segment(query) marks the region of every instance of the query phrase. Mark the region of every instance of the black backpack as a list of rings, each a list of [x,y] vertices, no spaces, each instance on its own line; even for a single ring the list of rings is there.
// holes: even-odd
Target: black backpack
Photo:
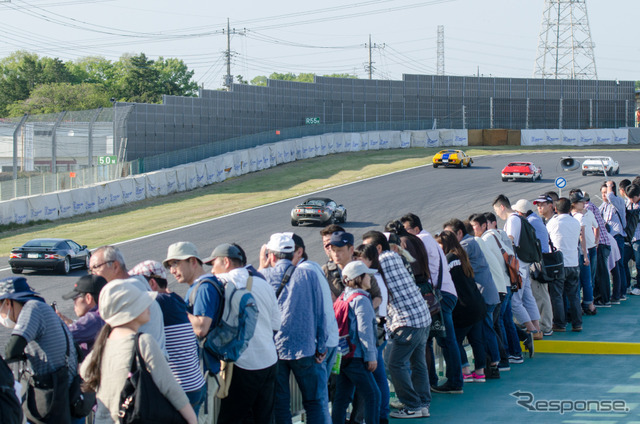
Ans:
[[[526,263],[531,263],[540,262],[542,258],[542,254],[540,242],[536,235],[534,227],[523,217],[519,216],[521,223],[521,231],[518,246],[515,246],[515,250],[517,258]]]
[[[14,376],[10,369],[2,357],[0,355],[0,422],[4,424],[21,424],[23,419],[22,408],[14,389]]]

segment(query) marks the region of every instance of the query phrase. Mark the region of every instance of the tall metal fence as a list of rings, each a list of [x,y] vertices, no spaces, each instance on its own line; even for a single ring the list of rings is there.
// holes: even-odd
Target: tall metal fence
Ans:
[[[117,178],[130,172],[128,164],[124,163],[127,145],[126,128],[126,120],[133,106],[116,104],[111,108],[23,116],[19,118],[0,118],[0,201],[14,198],[80,187]]]

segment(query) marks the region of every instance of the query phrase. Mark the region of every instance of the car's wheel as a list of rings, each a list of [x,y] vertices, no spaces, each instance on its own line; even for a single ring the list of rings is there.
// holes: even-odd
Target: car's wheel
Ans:
[[[12,267],[11,269],[12,273],[17,274],[21,274],[23,271],[24,270],[20,268],[16,268]]]
[[[293,226],[297,226],[299,225],[298,221],[297,221],[293,219],[291,219],[291,225]]]
[[[67,255],[64,260],[60,265],[59,269],[62,274],[68,274],[70,271],[71,266],[70,265],[70,259]]]
[[[347,220],[347,211],[345,211],[342,216],[341,221],[343,223],[345,223]]]

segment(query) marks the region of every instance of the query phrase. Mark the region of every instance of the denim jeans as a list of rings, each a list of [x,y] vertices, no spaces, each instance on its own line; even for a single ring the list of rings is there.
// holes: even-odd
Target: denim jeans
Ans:
[[[390,377],[395,389],[398,398],[408,409],[416,409],[429,406],[431,401],[430,385],[425,356],[428,332],[430,328],[399,327],[391,334],[388,346],[385,350],[385,363],[388,367]]]
[[[636,288],[640,287],[640,285],[638,282],[640,278],[640,241],[635,241],[633,242],[632,243],[632,247],[634,255],[635,265],[637,273],[636,278],[636,282],[633,287]]]
[[[596,271],[594,289],[594,298],[599,301],[605,303],[609,302],[611,293],[610,288],[611,283],[610,280],[608,266],[608,259],[611,252],[611,247],[600,243],[597,248]]]
[[[186,393],[188,399],[195,412],[197,417],[201,408],[201,407],[206,400],[207,396],[207,386],[205,383],[200,389]]]
[[[497,363],[501,360],[496,334],[493,328],[493,312],[499,304],[495,304],[493,305],[487,305],[487,312],[484,318],[482,328],[483,337],[489,354],[489,358],[492,363]]]
[[[475,369],[481,369],[485,368],[486,362],[486,348],[484,340],[482,328],[483,328],[483,320],[481,320],[471,326],[459,328],[461,327],[456,328],[456,335],[457,339],[463,368],[470,365],[462,343],[466,336],[472,348],[474,359]]]
[[[616,263],[616,267],[612,270],[613,282],[613,287],[612,296],[611,296],[613,300],[619,300],[622,294],[626,294],[626,274],[624,269],[625,265],[624,260],[624,237],[619,234],[614,236],[617,243],[621,256],[621,257]]]
[[[580,284],[582,288],[582,305],[587,306],[593,303],[593,289],[591,275],[591,265],[595,266],[595,262],[597,254],[596,247],[592,247],[594,248],[588,249],[589,265],[584,265],[584,258],[581,253],[579,257],[580,269]]]
[[[311,424],[325,424],[330,422],[328,407],[327,380],[327,375],[323,364],[316,363],[314,355],[296,360],[278,360],[276,380],[276,386],[274,415],[276,424],[292,424],[290,405],[289,374],[293,372],[301,393],[303,401],[303,405],[307,415],[307,421]]]
[[[507,295],[501,305],[501,309],[503,321],[502,322],[503,337],[506,341],[505,345],[508,355],[517,356],[521,354],[522,352],[520,343],[513,317],[511,305],[512,294],[511,288],[507,285]]]
[[[376,369],[373,373],[373,376],[377,384],[380,391],[380,408],[379,415],[380,419],[388,420],[390,411],[389,401],[390,395],[389,387],[385,365],[383,357],[383,351],[387,344],[386,340],[382,345],[378,347],[378,356],[377,360],[378,364]]]
[[[344,424],[346,420],[346,411],[355,390],[357,390],[359,396],[367,400],[363,405],[363,417],[365,422],[375,424],[379,423],[380,409],[380,400],[381,396],[380,391],[372,373],[367,370],[365,363],[362,358],[354,358],[349,361],[347,365],[341,368],[340,373],[337,377],[336,388],[336,394],[332,406],[332,424]]]
[[[549,283],[549,288],[553,311],[553,326],[561,328],[565,328],[567,323],[567,311],[565,308],[564,295],[567,298],[572,321],[572,328],[582,327],[582,310],[580,305],[579,288],[579,267],[565,267],[565,280],[557,280]]]
[[[456,305],[457,301],[457,297],[449,293],[443,291],[442,294],[441,306],[446,334],[444,338],[440,337],[436,337],[436,341],[441,348],[446,366],[446,372],[447,384],[456,388],[461,388],[463,385],[463,380],[459,349],[452,317],[452,312]],[[435,361],[431,361],[429,372],[432,387],[438,385],[438,378],[435,369]],[[430,339],[426,346],[430,351],[431,356],[433,359],[433,347]]]

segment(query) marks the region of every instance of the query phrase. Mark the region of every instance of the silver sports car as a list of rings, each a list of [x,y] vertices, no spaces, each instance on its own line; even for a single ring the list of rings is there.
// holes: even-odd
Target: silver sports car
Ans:
[[[307,198],[305,202],[294,207],[291,212],[291,225],[296,226],[302,223],[322,224],[337,223],[339,222],[344,223],[347,219],[347,210],[343,205],[339,205],[331,199],[327,198]]]

